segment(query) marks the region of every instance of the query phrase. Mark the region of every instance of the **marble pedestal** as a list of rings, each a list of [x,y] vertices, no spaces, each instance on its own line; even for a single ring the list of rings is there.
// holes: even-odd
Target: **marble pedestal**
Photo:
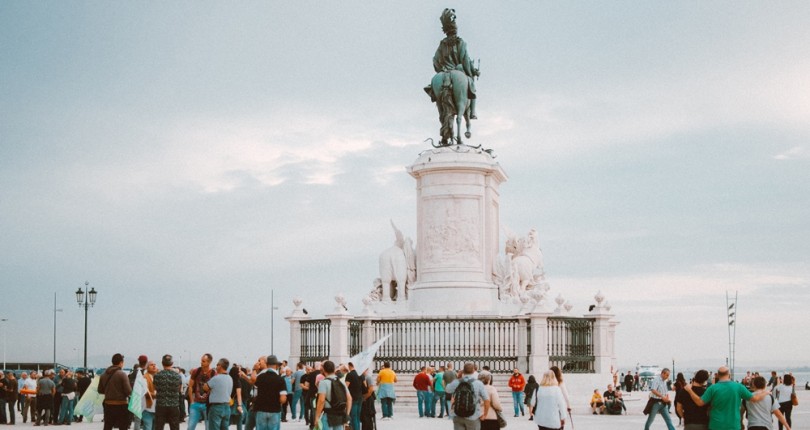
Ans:
[[[488,153],[462,145],[424,151],[407,171],[417,180],[417,281],[410,289],[407,302],[409,313],[429,315],[456,315],[495,314],[499,312],[498,289],[492,280],[493,262],[498,253],[499,239],[499,185],[507,179],[506,174]]]

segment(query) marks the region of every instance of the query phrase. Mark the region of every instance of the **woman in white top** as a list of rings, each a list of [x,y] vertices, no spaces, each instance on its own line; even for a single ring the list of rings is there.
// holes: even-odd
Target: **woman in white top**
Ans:
[[[567,410],[567,406],[562,392],[558,384],[555,374],[552,370],[548,370],[543,375],[538,388],[532,400],[532,407],[530,408],[533,421],[537,424],[539,430],[558,430],[564,427]]]
[[[571,408],[568,392],[563,380],[563,375],[560,369],[556,366],[549,367],[554,373],[559,386],[565,400],[567,410],[570,414]]]
[[[490,407],[487,414],[481,422],[481,430],[499,430],[499,426],[496,412],[502,411],[502,407],[499,398],[497,389],[492,385],[492,376],[490,372],[484,371],[479,373],[478,378],[484,385],[490,399]]]
[[[791,414],[793,407],[791,398],[791,394],[795,392],[795,382],[794,377],[790,374],[785,374],[783,378],[783,382],[776,387],[775,392],[776,399],[780,406],[780,410],[784,416],[787,423],[791,428],[792,426]],[[779,430],[783,429],[781,421],[779,424]]]

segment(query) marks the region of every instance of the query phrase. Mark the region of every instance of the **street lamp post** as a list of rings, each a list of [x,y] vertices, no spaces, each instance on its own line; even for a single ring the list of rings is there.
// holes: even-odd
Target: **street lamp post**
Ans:
[[[5,371],[6,367],[6,322],[9,320],[6,318],[2,318],[0,321],[3,325],[3,368]]]
[[[97,293],[94,288],[88,290],[89,282],[85,281],[85,289],[79,288],[76,292],[76,297],[79,307],[84,307],[85,315],[84,340],[84,360],[83,365],[86,371],[87,369],[87,356],[88,322],[88,309],[94,305]]]

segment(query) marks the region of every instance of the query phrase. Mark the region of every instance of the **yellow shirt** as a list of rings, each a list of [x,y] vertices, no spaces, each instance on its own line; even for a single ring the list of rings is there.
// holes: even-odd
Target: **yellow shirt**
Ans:
[[[396,379],[396,375],[394,371],[389,368],[384,368],[379,371],[378,378],[380,384],[387,383],[393,384]]]
[[[591,400],[591,403],[594,403],[603,402],[602,397],[599,393],[594,393]]]

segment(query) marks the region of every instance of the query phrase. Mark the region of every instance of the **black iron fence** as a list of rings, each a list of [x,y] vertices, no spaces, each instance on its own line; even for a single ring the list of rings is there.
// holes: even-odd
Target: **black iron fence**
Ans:
[[[459,370],[464,362],[472,361],[481,366],[487,366],[495,373],[509,373],[521,363],[526,363],[536,345],[531,344],[531,326],[526,319],[421,319],[417,320],[371,320],[374,341],[390,334],[389,340],[382,345],[375,358],[375,370],[379,370],[383,362],[390,362],[394,372],[415,373],[423,366],[437,366],[450,362]],[[595,373],[593,333],[594,318],[548,317],[548,352],[550,364],[560,367],[565,373]],[[330,354],[330,338],[331,322],[327,319],[301,321],[301,362],[311,363],[328,359]],[[350,357],[364,350],[364,320],[349,320],[348,347]],[[525,329],[526,356],[519,355],[521,328]]]
[[[313,320],[301,321],[300,334],[301,332],[301,356],[300,361],[309,364],[328,359],[330,354],[330,335],[331,321],[328,319]]]
[[[595,358],[594,354],[593,331],[594,320],[589,318],[549,317],[548,322],[548,350],[550,366],[556,365],[566,373],[595,373],[594,364]]]
[[[452,362],[458,370],[465,361],[473,361],[481,366],[489,366],[492,372],[507,373],[517,366],[518,359],[519,329],[520,320],[516,319],[421,319],[423,320],[372,321],[375,338],[391,335],[388,341],[383,344],[377,354],[375,365],[378,370],[384,361],[390,362],[394,371],[406,373],[414,373],[419,371],[422,366],[435,366]]]

